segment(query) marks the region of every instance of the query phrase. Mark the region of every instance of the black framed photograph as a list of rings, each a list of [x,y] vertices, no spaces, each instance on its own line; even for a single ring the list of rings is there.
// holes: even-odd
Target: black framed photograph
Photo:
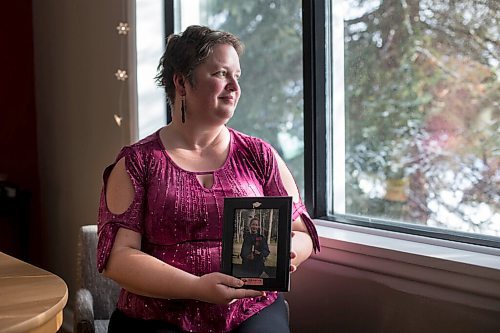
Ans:
[[[224,218],[222,252],[222,273],[234,276],[243,280],[245,284],[242,288],[269,291],[289,291],[290,277],[290,263],[292,197],[229,197],[224,199]]]

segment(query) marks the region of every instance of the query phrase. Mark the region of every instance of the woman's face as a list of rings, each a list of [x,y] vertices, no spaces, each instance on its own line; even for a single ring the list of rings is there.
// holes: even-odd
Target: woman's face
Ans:
[[[259,229],[259,222],[256,220],[252,220],[250,224],[250,229],[251,233],[255,234],[258,233]]]
[[[241,73],[239,57],[236,51],[231,45],[223,44],[219,44],[214,47],[212,54],[207,58],[205,62],[197,66],[193,72],[193,87],[187,82],[186,90],[187,121],[201,121],[205,124],[220,123],[225,124],[233,115],[240,96],[240,88],[238,81]]]

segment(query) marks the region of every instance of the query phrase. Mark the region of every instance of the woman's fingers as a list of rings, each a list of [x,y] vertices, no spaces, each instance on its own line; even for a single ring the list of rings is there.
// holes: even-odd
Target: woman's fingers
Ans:
[[[290,259],[292,259],[292,260],[296,258],[297,257],[297,253],[296,252],[292,250],[290,253]],[[292,273],[296,271],[297,270],[297,266],[292,263],[290,266],[290,272]]]
[[[219,276],[219,280],[218,283],[223,284],[229,287],[238,288],[243,286],[244,284],[245,283],[241,280],[232,276],[220,273],[217,275]]]
[[[265,296],[265,292],[261,291],[254,290],[248,289],[234,289],[244,286],[244,282],[239,279],[226,274],[218,273],[217,276],[219,279],[219,284],[229,287],[226,290],[227,293],[228,303],[234,302],[235,299],[239,299],[243,298],[254,297]]]
[[[266,296],[265,292],[261,291],[254,290],[248,289],[235,289],[232,298],[237,299],[252,297]]]

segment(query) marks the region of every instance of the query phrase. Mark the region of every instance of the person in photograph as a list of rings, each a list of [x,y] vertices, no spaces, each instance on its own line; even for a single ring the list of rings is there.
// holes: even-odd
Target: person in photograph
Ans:
[[[159,66],[157,80],[165,89],[171,109],[171,122],[147,137],[122,149],[113,163],[104,170],[102,191],[99,210],[97,261],[98,270],[115,281],[122,287],[116,309],[111,317],[107,332],[289,332],[287,311],[283,296],[279,293],[245,289],[243,280],[220,272],[221,266],[224,197],[271,196],[294,196],[292,224],[291,262],[290,271],[295,271],[300,264],[319,248],[317,232],[300,198],[293,177],[283,161],[272,146],[261,139],[244,134],[225,125],[234,114],[241,92],[238,81],[242,71],[239,60],[243,50],[243,43],[233,34],[200,26],[190,26],[183,33],[170,35]]]
[[[264,270],[265,270],[265,262],[270,252],[266,237],[260,232],[260,223],[259,219],[254,217],[249,222],[249,231],[245,233],[240,255],[242,259],[242,263],[243,275],[250,277],[268,277]]]

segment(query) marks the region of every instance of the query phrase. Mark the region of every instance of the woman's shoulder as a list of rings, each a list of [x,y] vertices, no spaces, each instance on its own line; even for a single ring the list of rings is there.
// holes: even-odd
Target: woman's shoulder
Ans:
[[[268,142],[261,138],[247,134],[241,132],[232,128],[228,128],[232,134],[234,142],[239,148],[262,149],[270,149],[273,147]]]
[[[130,145],[130,147],[132,147],[136,149],[149,148],[154,148],[160,146],[161,146],[160,134],[159,134],[161,129],[159,129],[154,132],[150,134],[142,139]]]
[[[155,151],[162,151],[161,143],[159,135],[159,129],[153,133],[143,138],[136,142],[129,145],[124,146],[119,154],[118,159],[128,155],[137,155],[135,156],[144,155],[148,155]]]

